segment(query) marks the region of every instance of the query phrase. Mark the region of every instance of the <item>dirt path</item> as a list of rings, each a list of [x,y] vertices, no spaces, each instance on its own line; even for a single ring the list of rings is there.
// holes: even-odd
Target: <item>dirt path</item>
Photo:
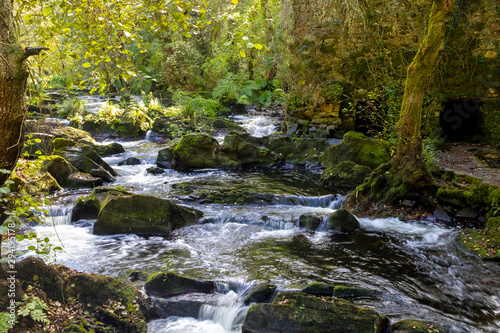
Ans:
[[[458,143],[454,144],[447,144],[443,152],[439,153],[437,157],[436,165],[446,170],[452,171],[459,174],[469,175],[481,179],[488,184],[500,187],[500,169],[496,169],[488,167],[479,162],[475,157],[474,152],[484,146],[476,144],[464,143]]]

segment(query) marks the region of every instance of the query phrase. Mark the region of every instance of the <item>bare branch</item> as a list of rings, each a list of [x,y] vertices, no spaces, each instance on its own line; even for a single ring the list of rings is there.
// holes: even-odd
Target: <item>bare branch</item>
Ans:
[[[48,50],[50,49],[46,47],[26,47],[25,50],[25,57],[27,58],[31,56],[38,55],[39,55],[41,51]]]

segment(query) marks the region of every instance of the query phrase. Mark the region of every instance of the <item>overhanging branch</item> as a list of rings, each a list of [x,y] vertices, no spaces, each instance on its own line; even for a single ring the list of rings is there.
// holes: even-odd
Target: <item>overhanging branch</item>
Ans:
[[[38,55],[39,55],[41,51],[48,50],[50,49],[46,47],[26,47],[25,50],[25,57],[27,58],[31,56]]]

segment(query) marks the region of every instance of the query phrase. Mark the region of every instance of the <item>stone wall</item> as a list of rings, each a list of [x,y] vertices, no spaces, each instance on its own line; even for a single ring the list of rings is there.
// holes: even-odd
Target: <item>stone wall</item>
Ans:
[[[289,135],[304,135],[320,137],[339,137],[345,132],[355,128],[357,119],[367,116],[367,121],[396,121],[399,110],[406,70],[425,35],[427,22],[432,1],[366,0],[293,0],[293,10],[295,22],[293,33],[291,69],[294,86],[293,96],[283,128]],[[485,140],[498,143],[500,136],[491,125],[491,121],[500,117],[498,107],[500,84],[500,3],[496,0],[456,0],[456,5],[449,27],[449,31],[441,62],[436,69],[424,109],[424,131],[438,130],[440,114],[446,101],[477,97],[481,100],[480,115],[477,120]]]

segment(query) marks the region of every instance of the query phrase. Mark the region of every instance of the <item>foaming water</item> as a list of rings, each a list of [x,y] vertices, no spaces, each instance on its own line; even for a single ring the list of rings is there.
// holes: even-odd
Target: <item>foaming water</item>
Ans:
[[[271,117],[267,116],[243,116],[240,115],[236,116],[232,116],[231,118],[247,131],[251,135],[255,137],[263,137],[271,135],[279,129],[279,124],[276,118]]]
[[[244,295],[253,282],[259,280],[271,281],[280,289],[300,289],[313,281],[369,287],[382,293],[377,299],[355,300],[356,304],[372,308],[392,319],[418,318],[451,325],[452,332],[497,332],[500,328],[500,271],[498,266],[465,254],[455,244],[456,229],[420,221],[403,222],[397,219],[359,219],[362,229],[348,236],[326,231],[328,216],[340,207],[343,198],[314,183],[310,174],[287,171],[265,172],[240,172],[220,170],[199,170],[188,172],[169,170],[159,175],[148,174],[146,168],[154,166],[158,150],[165,146],[145,141],[124,142],[125,153],[105,158],[120,174],[113,186],[123,186],[133,192],[178,199],[191,194],[193,190],[243,189],[253,193],[272,193],[273,203],[230,205],[192,203],[205,214],[202,223],[175,230],[169,237],[141,237],[134,235],[97,236],[92,234],[93,220],[85,220],[70,224],[72,202],[84,191],[55,199],[45,224],[34,228],[40,237],[49,237],[57,247],[60,238],[65,251],[57,255],[57,262],[81,271],[125,277],[128,270],[160,271],[165,259],[174,258],[172,269],[181,274],[195,278],[220,281],[215,302],[203,305],[196,319],[173,317],[148,323],[148,332],[189,332],[228,333],[241,332],[241,324],[247,309],[243,304]],[[315,232],[300,226],[300,216],[310,214],[323,218],[323,222]],[[142,164],[134,166],[116,165],[129,157],[138,157]]]

